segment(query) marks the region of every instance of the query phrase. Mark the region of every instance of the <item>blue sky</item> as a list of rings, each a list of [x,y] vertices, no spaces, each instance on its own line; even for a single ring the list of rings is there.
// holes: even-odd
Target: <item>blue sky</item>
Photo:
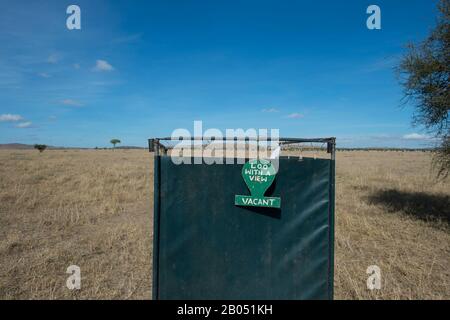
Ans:
[[[338,146],[368,146],[413,147],[429,146],[432,142],[420,128],[411,126],[412,107],[401,105],[402,90],[395,77],[393,68],[403,52],[405,43],[424,39],[436,22],[436,1],[424,0],[354,1],[180,1],[10,1],[0,0],[0,143],[43,143],[60,146],[105,147],[111,138],[120,138],[123,145],[145,146],[147,137],[170,135],[176,128],[186,128],[193,132],[193,120],[203,120],[203,128],[279,128],[281,136],[298,137],[316,137],[337,136]],[[81,30],[67,30],[66,25],[66,7],[76,3],[81,9]],[[366,7],[376,3],[381,9],[381,30],[368,30],[366,26]]]

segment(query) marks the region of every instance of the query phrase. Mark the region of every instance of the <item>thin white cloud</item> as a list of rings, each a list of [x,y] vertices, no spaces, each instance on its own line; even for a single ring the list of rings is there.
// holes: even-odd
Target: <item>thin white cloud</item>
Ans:
[[[96,71],[110,71],[114,70],[114,67],[109,63],[105,60],[98,60],[97,59],[96,64],[93,70]]]
[[[48,73],[42,72],[43,73],[39,73],[38,75],[43,78],[50,78],[51,77]]]
[[[29,122],[22,122],[16,125],[15,127],[18,128],[30,128],[32,126],[32,122],[28,121]]]
[[[404,135],[403,136],[402,138],[406,140],[429,140],[430,138],[429,136],[421,134],[416,133],[413,133]]]
[[[398,136],[393,136],[389,134],[377,134],[373,135],[368,137],[368,138],[376,140],[380,140],[384,141],[382,140],[394,139],[398,139]]]
[[[19,115],[15,114],[4,114],[0,115],[0,122],[15,122],[23,120],[23,117]]]
[[[368,65],[363,68],[363,72],[368,73],[376,72],[384,70],[388,70],[393,68],[398,64],[401,57],[397,55],[392,56],[384,57],[375,61],[371,64]]]
[[[80,102],[76,100],[70,99],[65,99],[60,102],[65,105],[79,107],[83,106],[84,105]]]
[[[76,63],[72,65],[74,66],[73,67],[76,69],[80,69],[80,64]]]
[[[288,115],[287,118],[294,119],[299,119],[304,117],[304,115],[299,113],[292,113]]]
[[[263,111],[261,112],[266,113],[275,113],[280,111],[276,108],[265,108],[261,110]]]
[[[53,54],[52,54],[47,58],[47,62],[52,64],[56,64],[59,60],[59,55],[55,53]]]

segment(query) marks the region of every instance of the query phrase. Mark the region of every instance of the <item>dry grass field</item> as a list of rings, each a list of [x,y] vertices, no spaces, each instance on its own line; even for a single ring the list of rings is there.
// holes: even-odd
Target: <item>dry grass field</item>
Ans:
[[[152,155],[143,150],[48,150],[40,154],[36,151],[0,150],[0,299],[151,299],[151,284],[153,169]],[[431,154],[423,152],[338,152],[336,186],[336,243],[335,298],[341,299],[450,299],[450,180],[436,182],[431,167]],[[369,265],[379,265],[382,273],[382,290],[369,291],[366,286],[366,270]],[[71,291],[66,288],[67,267],[73,264],[81,267],[82,289]]]

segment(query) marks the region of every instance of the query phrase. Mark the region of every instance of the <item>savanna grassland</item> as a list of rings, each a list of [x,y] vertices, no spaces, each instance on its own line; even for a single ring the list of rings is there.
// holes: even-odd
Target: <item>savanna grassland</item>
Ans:
[[[144,150],[50,150],[40,153],[34,150],[0,150],[0,299],[151,299],[152,248],[153,156]],[[450,299],[450,180],[436,182],[431,166],[431,154],[427,152],[405,152],[356,151],[337,153],[336,200],[335,299]],[[81,267],[82,289],[71,291],[66,288],[66,268],[73,264]],[[366,268],[371,265],[377,265],[381,268],[382,290],[368,291]]]

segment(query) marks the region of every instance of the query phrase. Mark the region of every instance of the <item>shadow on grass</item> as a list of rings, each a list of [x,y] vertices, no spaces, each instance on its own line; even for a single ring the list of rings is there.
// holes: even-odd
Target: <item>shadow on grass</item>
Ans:
[[[446,195],[437,195],[420,192],[411,192],[399,191],[395,189],[391,189],[387,190],[380,190],[369,195],[368,199],[370,203],[375,204],[382,205],[390,212],[400,211],[425,221],[434,220],[441,220],[450,224],[450,196]]]

